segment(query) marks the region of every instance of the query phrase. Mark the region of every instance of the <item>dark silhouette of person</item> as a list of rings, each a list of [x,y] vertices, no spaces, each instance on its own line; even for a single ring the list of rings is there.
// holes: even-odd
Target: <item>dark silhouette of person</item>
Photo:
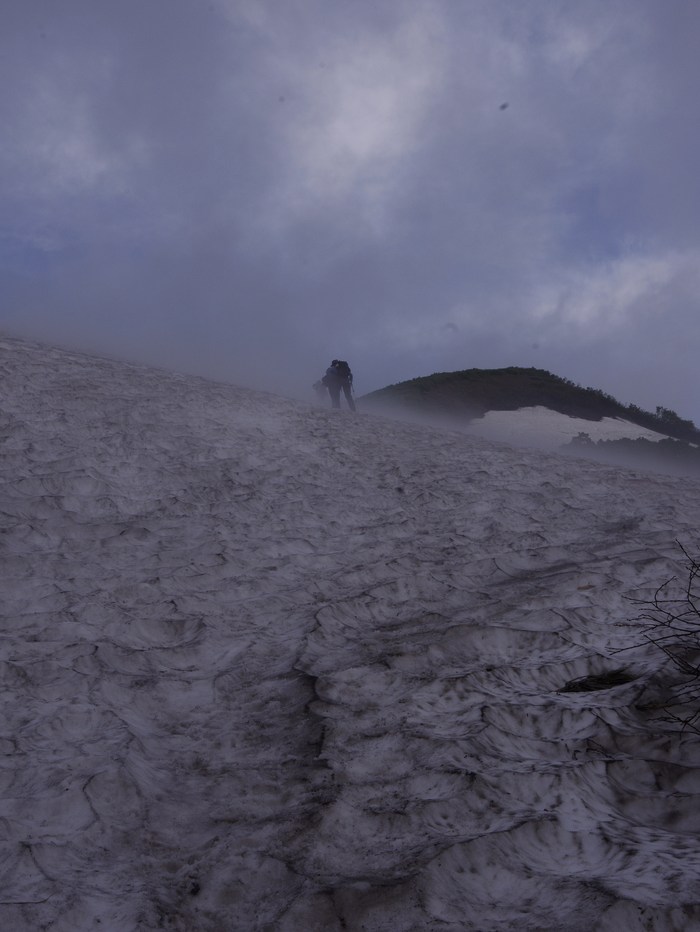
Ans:
[[[353,411],[357,410],[352,396],[352,390],[353,376],[347,361],[333,359],[322,380],[330,395],[333,408],[340,408],[340,395],[342,390],[349,408]]]

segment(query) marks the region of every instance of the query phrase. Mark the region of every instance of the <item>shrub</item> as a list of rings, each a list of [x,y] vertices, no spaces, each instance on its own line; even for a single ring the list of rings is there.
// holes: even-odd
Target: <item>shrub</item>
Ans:
[[[650,599],[629,599],[641,609],[633,621],[643,623],[643,637],[666,655],[680,675],[680,682],[672,687],[671,694],[657,704],[674,720],[700,734],[700,558],[692,557],[679,541],[677,543],[685,559],[687,578],[684,584],[675,576],[660,585]]]

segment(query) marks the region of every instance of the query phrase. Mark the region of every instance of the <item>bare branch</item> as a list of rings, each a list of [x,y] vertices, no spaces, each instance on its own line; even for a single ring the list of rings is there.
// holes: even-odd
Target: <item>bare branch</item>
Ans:
[[[676,542],[684,557],[688,574],[685,584],[682,588],[677,576],[672,577],[658,587],[650,599],[629,598],[630,602],[639,608],[639,612],[628,624],[643,622],[642,639],[662,652],[688,681],[674,686],[672,697],[659,706],[670,720],[682,725],[681,731],[688,729],[700,734],[700,557],[693,557],[680,542]],[[675,711],[681,707],[688,707],[688,713]]]

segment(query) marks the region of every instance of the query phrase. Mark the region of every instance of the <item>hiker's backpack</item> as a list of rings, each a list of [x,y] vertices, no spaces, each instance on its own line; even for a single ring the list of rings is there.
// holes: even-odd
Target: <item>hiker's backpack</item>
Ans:
[[[348,363],[342,360],[338,360],[335,367],[334,367],[342,379],[346,379],[351,385],[353,378],[352,373]]]

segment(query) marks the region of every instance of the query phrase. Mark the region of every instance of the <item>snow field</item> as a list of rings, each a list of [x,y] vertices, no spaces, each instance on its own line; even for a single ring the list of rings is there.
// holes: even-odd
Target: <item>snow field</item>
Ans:
[[[0,404],[3,722],[0,773],[0,924],[9,929],[314,930],[652,930],[660,932],[700,928],[700,851],[697,847],[700,739],[642,707],[646,693],[665,689],[673,676],[660,652],[637,643],[628,596],[643,597],[681,569],[676,538],[694,546],[700,512],[700,483],[630,472],[383,419],[328,411],[243,389],[10,340],[0,340],[4,394]],[[603,688],[566,691],[567,684],[624,668],[628,679]]]

